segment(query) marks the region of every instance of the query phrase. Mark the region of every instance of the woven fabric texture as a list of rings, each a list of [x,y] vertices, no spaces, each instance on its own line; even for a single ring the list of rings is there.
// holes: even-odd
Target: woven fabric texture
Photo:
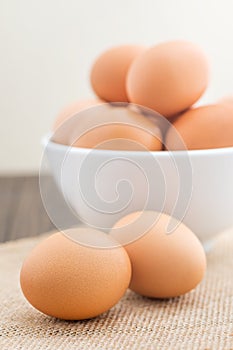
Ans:
[[[22,296],[19,285],[19,273],[22,262],[33,246],[46,236],[43,236],[6,243],[0,245],[0,350],[6,350],[69,349],[67,350],[78,349],[125,349],[136,350],[140,349],[173,350],[179,349],[216,350],[228,350],[233,349],[233,230],[220,235],[216,240],[213,249],[208,255],[208,269],[204,281],[193,291],[182,297],[168,300],[153,300],[139,296],[129,290],[119,303],[108,312],[95,319],[85,321],[67,322],[48,317],[33,309]]]

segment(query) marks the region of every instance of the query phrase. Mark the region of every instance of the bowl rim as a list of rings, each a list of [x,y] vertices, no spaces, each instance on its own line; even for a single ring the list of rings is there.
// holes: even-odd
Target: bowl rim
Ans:
[[[119,150],[96,149],[80,147],[75,147],[58,143],[51,140],[52,132],[42,137],[41,143],[45,150],[48,146],[53,149],[57,149],[59,151],[64,151],[69,149],[70,152],[80,154],[80,153],[85,154],[91,151],[99,155],[103,155],[106,154],[111,155],[115,155],[119,156],[120,155],[142,156],[152,155],[160,158],[164,158],[172,155],[174,156],[178,156],[182,157],[186,155],[191,156],[214,156],[224,154],[233,154],[233,147],[227,147],[207,149],[190,150],[158,151],[141,151]]]

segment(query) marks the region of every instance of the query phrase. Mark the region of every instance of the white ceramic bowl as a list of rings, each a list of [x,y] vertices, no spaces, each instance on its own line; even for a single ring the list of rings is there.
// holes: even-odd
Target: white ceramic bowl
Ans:
[[[104,229],[110,228],[119,218],[128,213],[137,210],[149,209],[162,211],[177,217],[193,230],[203,242],[208,241],[220,232],[233,224],[233,148],[228,148],[205,150],[161,152],[116,151],[108,150],[95,150],[70,147],[54,143],[48,137],[43,140],[45,148],[45,154],[48,160],[57,185],[69,205],[81,219],[91,225]]]

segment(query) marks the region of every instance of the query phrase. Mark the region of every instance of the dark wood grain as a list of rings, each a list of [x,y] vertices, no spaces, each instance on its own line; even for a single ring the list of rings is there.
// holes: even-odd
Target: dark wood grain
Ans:
[[[39,188],[39,180],[37,176],[22,176],[20,177],[0,177],[0,242],[17,239],[24,237],[34,236],[53,229],[54,227],[45,210],[41,198]]]

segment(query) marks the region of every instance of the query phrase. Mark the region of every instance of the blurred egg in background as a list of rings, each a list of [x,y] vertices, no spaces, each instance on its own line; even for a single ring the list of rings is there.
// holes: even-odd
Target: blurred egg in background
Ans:
[[[233,56],[233,49],[231,45],[233,28],[232,17],[233,4],[229,1],[222,6],[210,0],[187,2],[183,0],[157,2],[150,0],[144,3],[137,0],[133,2],[120,1],[110,5],[104,0],[97,3],[88,0],[84,2],[43,2],[33,3],[28,0],[17,2],[0,2],[1,29],[0,34],[2,49],[0,72],[1,77],[0,86],[1,92],[0,115],[2,124],[0,141],[1,157],[0,172],[17,174],[34,173],[38,171],[42,154],[41,139],[48,131],[48,126],[52,126],[57,115],[59,115],[64,107],[85,99],[93,101],[96,97],[93,92],[90,80],[91,67],[103,53],[114,48],[123,46],[135,48],[130,56],[139,59],[138,55],[144,55],[144,51],[170,41],[192,42],[195,47],[199,47],[208,57],[211,77],[208,83],[208,88],[196,105],[203,105],[215,103],[225,96],[231,96],[233,92],[233,70],[232,66]],[[204,74],[200,85],[201,89],[195,92],[200,94],[206,82],[206,75]],[[175,112],[168,107],[162,111],[169,115]],[[186,103],[177,105],[178,110],[186,108]],[[112,99],[112,96],[105,95],[101,99]],[[187,104],[195,103],[195,95]],[[191,91],[187,85],[187,95]],[[131,86],[131,94],[135,92]],[[202,70],[205,72],[205,63]],[[17,157],[14,155],[17,148]],[[122,99],[126,99],[125,93]]]

